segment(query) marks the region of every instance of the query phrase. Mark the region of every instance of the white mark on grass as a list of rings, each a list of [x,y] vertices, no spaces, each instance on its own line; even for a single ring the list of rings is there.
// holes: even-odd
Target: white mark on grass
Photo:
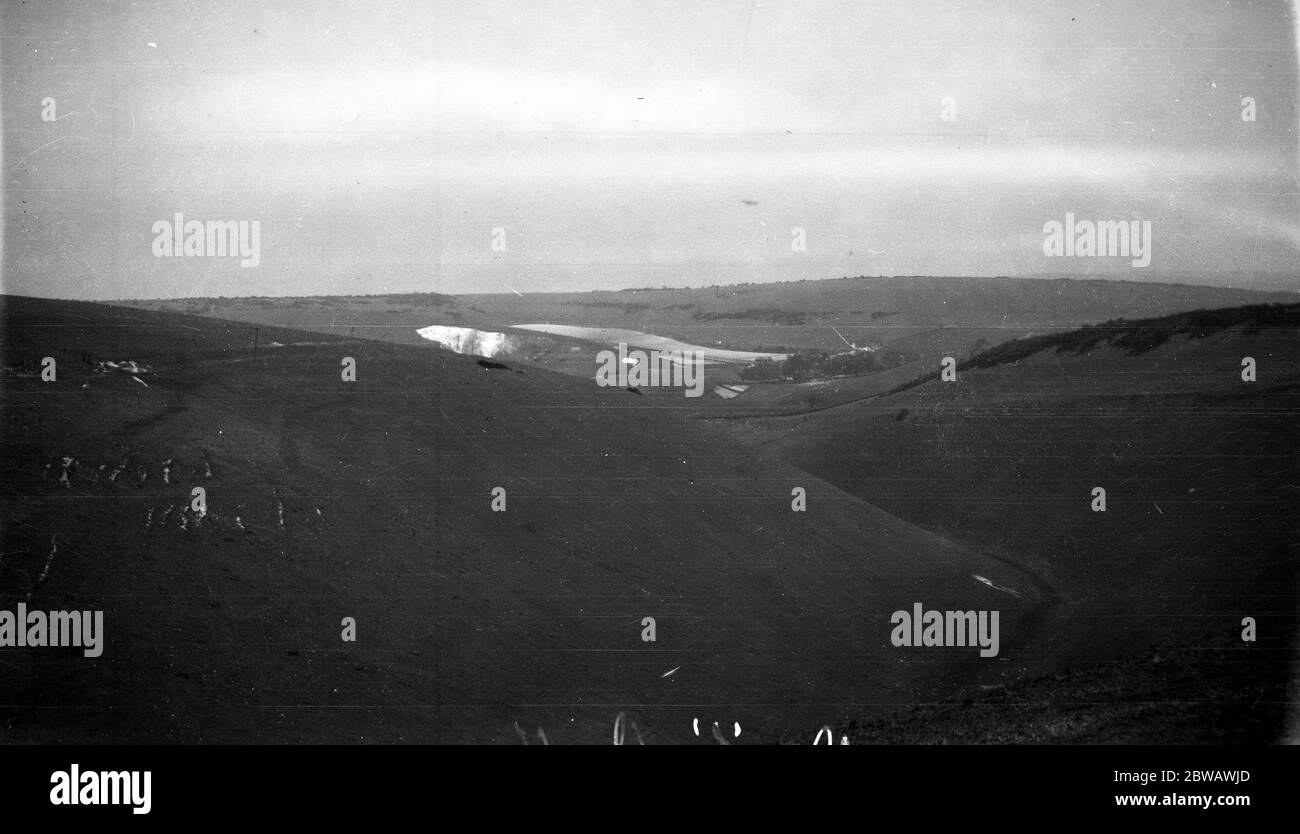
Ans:
[[[163,462],[163,484],[171,484],[170,477],[172,459],[168,459]]]
[[[70,488],[69,468],[74,463],[74,459],[70,457],[64,456],[62,459],[62,471],[58,482],[63,484],[65,488]]]
[[[36,582],[29,591],[27,595],[27,601],[30,602],[35,592],[44,582],[50,570],[55,555],[57,551],[56,535],[52,535],[51,540],[51,549],[48,555],[42,570]]]
[[[829,726],[823,726],[818,732],[813,741],[813,746],[819,746],[824,735],[826,739],[826,745],[830,746],[834,744],[834,739],[833,732]],[[847,734],[842,734],[840,742],[841,746],[849,746],[849,739]]]
[[[666,678],[673,674],[682,667],[678,666],[660,676],[662,678]]]
[[[284,511],[282,502],[277,501],[278,519],[279,526],[281,530],[285,530]]]
[[[614,724],[613,739],[614,746],[623,746],[625,743],[626,732],[625,727],[625,713],[621,710],[617,716]],[[629,724],[635,736],[638,745],[644,746],[644,741],[642,737],[637,724],[634,720]]]
[[[996,584],[990,580],[980,575],[972,574],[972,577],[978,581],[996,590],[1004,592],[1017,598],[1023,598],[1023,595],[1014,589]]]
[[[722,745],[730,745],[730,742],[725,738],[718,721],[713,721],[711,728],[711,732],[715,740]],[[698,716],[693,721],[692,725],[694,733],[697,737],[700,736]],[[735,737],[739,737],[741,730],[740,726],[738,722],[733,723]]]
[[[148,511],[146,521],[146,525],[145,529],[148,530],[152,527],[154,512],[154,508],[150,507]]]
[[[132,379],[136,382],[147,388],[150,386],[138,377],[133,375],[132,374]]]
[[[1159,506],[1158,503],[1153,502],[1153,505],[1162,516],[1165,515]]]

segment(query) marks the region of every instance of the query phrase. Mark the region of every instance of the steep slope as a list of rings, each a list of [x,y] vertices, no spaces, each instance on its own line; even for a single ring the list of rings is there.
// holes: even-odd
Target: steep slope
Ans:
[[[819,725],[889,715],[914,703],[1022,676],[1044,603],[1033,576],[906,523],[824,482],[751,450],[664,400],[431,350],[261,327],[254,352],[252,328],[227,322],[106,306],[8,297],[3,302],[0,608],[104,609],[107,646],[99,659],[71,650],[0,648],[0,728],[6,741],[520,741],[607,741],[620,711],[630,740],[694,742],[693,721],[742,726],[742,741],[809,740]],[[981,660],[975,648],[897,649],[890,645],[890,614],[917,601],[934,608],[1001,610],[1001,655]],[[790,512],[793,487],[807,489],[808,512]],[[38,378],[46,355],[58,361],[55,382]],[[644,617],[656,618],[656,641],[642,641]],[[343,358],[355,359],[356,382],[341,380]],[[495,487],[505,489],[506,512],[491,509]],[[356,641],[343,641],[344,618],[355,618]],[[194,488],[206,490],[206,506],[195,508]]]
[[[1055,659],[1058,672],[1173,647],[1182,664],[1204,663],[1220,680],[1232,676],[1241,688],[1213,697],[1243,699],[1223,714],[1236,716],[1242,727],[1205,727],[1218,741],[1253,723],[1261,709],[1279,733],[1285,679],[1295,635],[1299,470],[1294,435],[1300,388],[1300,305],[1205,312],[1101,327],[1003,345],[968,361],[952,383],[929,376],[900,390],[798,417],[721,421],[747,440],[892,513],[1032,570],[1052,587],[1053,612],[1029,653]],[[1128,671],[1105,679],[1115,702],[1160,700],[1171,710],[1191,695],[1173,684],[1186,667],[1157,685]],[[1244,616],[1256,619],[1259,639],[1253,644],[1240,640]],[[1241,379],[1246,356],[1256,361],[1256,382]],[[1105,512],[1093,511],[1096,487],[1106,489]],[[1144,714],[1148,736],[1160,717]]]

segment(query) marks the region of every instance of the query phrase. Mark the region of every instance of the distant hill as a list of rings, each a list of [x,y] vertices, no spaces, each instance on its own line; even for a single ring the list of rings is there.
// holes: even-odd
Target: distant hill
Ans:
[[[420,343],[413,329],[437,323],[489,329],[536,322],[643,330],[693,343],[744,350],[843,349],[846,341],[888,344],[920,354],[938,351],[963,354],[1013,338],[1074,328],[1119,317],[1143,318],[1190,310],[1297,301],[1297,294],[1143,282],[1053,279],[894,277],[729,285],[700,289],[653,289],[544,294],[325,296],[300,298],[186,299],[130,302],[136,306],[346,334],[411,344]]]

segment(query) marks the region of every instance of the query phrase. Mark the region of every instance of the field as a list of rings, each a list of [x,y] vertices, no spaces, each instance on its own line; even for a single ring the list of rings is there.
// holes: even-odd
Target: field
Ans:
[[[701,345],[718,345],[737,350],[786,352],[790,349],[838,350],[846,346],[836,330],[855,344],[874,342],[909,351],[922,363],[946,354],[967,357],[973,350],[1028,335],[1069,329],[1121,317],[1139,319],[1182,311],[1295,300],[1292,293],[1108,281],[948,278],[848,278],[837,280],[734,285],[692,289],[653,289],[564,293],[468,295],[414,294],[384,296],[325,296],[294,298],[215,298],[124,302],[148,309],[175,311],[259,324],[283,325],[336,334],[351,334],[408,344],[419,344],[414,328],[440,324],[494,330],[529,323],[634,329]]]

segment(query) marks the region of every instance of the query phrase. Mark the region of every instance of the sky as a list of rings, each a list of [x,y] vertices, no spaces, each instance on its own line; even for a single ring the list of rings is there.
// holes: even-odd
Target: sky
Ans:
[[[688,286],[865,275],[1053,275],[1300,290],[1296,14],[1287,2],[1201,0],[966,2],[617,2],[431,2],[326,2],[5,0],[0,18],[0,120],[3,130],[3,290],[7,293],[83,299],[423,292],[517,292]],[[1151,221],[1151,264],[1135,268],[1130,258],[1046,256],[1044,227],[1069,213],[1081,221]],[[158,221],[256,221],[260,231],[256,266],[209,252],[159,256]]]

